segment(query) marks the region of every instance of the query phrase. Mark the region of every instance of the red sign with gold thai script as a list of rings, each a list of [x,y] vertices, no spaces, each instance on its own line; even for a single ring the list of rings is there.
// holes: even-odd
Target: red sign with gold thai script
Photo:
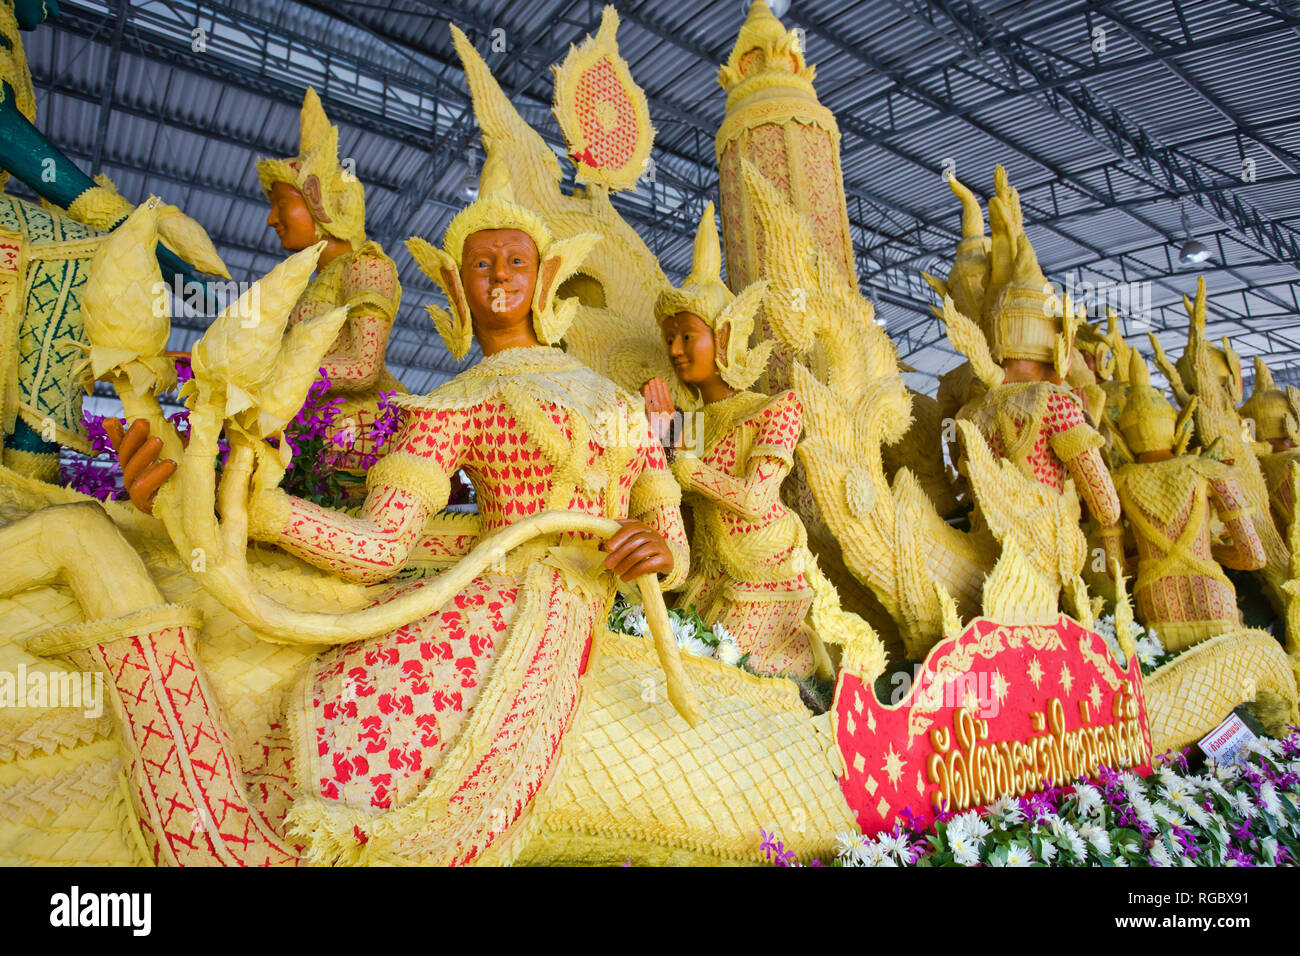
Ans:
[[[1135,658],[1122,668],[1102,637],[1063,615],[1054,625],[1007,625],[983,619],[974,620],[959,637],[945,639],[910,673],[893,674],[891,703],[881,704],[872,688],[842,671],[833,706],[837,744],[843,763],[841,786],[864,834],[890,829],[905,807],[927,824],[941,808],[955,812],[1096,775],[1101,767],[1149,770],[1151,743],[1139,666]]]

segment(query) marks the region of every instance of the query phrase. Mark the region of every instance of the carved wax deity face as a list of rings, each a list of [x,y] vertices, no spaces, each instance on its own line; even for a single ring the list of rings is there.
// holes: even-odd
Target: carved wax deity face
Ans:
[[[289,183],[277,182],[272,185],[269,197],[270,207],[267,222],[276,232],[283,249],[292,252],[300,251],[313,245],[320,238],[316,223],[301,193]]]
[[[1022,382],[1047,381],[1059,384],[1060,380],[1052,364],[1028,359],[1008,359],[1000,363],[1006,374],[1005,382],[1009,383]]]
[[[1271,446],[1274,453],[1282,452],[1290,450],[1296,447],[1296,443],[1291,439],[1287,437],[1281,438],[1271,438],[1267,440]]]
[[[465,240],[461,262],[461,280],[475,326],[498,330],[522,326],[531,331],[531,308],[538,277],[539,253],[533,240],[526,232],[516,229],[495,229],[473,233]]]
[[[720,377],[716,367],[716,343],[712,329],[694,313],[681,312],[665,321],[662,328],[663,338],[677,377],[685,384],[698,387]],[[721,344],[725,347],[725,339]]]

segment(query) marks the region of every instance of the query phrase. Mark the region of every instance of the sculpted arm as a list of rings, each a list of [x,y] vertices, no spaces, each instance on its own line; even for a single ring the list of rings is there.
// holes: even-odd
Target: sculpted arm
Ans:
[[[778,459],[762,456],[750,457],[744,477],[731,476],[706,464],[694,455],[683,453],[678,456],[672,466],[673,473],[684,490],[695,492],[747,520],[758,520],[779,500],[780,486],[789,471],[789,465]]]
[[[693,455],[679,454],[671,469],[684,489],[697,493],[746,520],[757,520],[767,514],[779,500],[781,485],[792,467],[794,450],[800,433],[802,409],[793,393],[786,393],[763,409],[742,478],[710,466]]]
[[[1054,428],[1049,434],[1051,449],[1066,466],[1093,519],[1102,527],[1114,525],[1120,520],[1120,504],[1114,484],[1102,454],[1104,440],[1100,433],[1086,422],[1081,408],[1073,400],[1055,400],[1049,407]]]
[[[363,391],[375,385],[382,371],[388,340],[400,293],[395,266],[386,256],[361,254],[346,264],[342,280],[342,293],[350,311],[338,348],[325,355],[322,365],[334,388],[340,391]]]
[[[360,515],[355,517],[289,496],[278,488],[263,492],[256,498],[250,516],[250,537],[273,543],[315,565],[352,581],[368,584],[384,580],[401,568],[418,540],[429,516],[442,509],[450,495],[449,474],[456,470],[464,453],[466,428],[465,413],[410,411],[393,451],[370,469],[367,478],[369,493]]]
[[[644,523],[662,536],[672,557],[674,567],[661,579],[661,586],[666,590],[676,588],[684,582],[689,571],[689,546],[680,508],[681,489],[668,471],[662,448],[657,441],[649,441],[643,448],[644,465],[631,490],[628,510],[629,516]]]
[[[1221,520],[1232,537],[1233,545],[1226,547],[1216,547],[1213,552],[1216,560],[1228,567],[1240,570],[1255,570],[1263,567],[1266,562],[1264,547],[1252,520],[1252,507],[1245,498],[1235,480],[1229,476],[1211,479],[1210,494]]]

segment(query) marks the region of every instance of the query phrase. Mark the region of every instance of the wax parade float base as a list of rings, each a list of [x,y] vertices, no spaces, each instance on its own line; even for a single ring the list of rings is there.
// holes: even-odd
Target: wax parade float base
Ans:
[[[803,357],[818,344],[833,361],[820,377],[795,364],[796,387],[812,426],[800,452],[810,485],[844,552],[845,564],[895,618],[901,642],[932,676],[898,704],[882,705],[873,688],[886,667],[884,650],[875,639],[845,646],[832,713],[813,718],[791,681],[756,677],[720,662],[682,656],[674,671],[651,638],[597,632],[556,759],[527,810],[476,863],[761,863],[771,859],[778,834],[783,860],[830,860],[846,834],[887,834],[957,809],[1067,785],[1078,775],[1146,767],[1159,751],[1200,739],[1238,703],[1258,699],[1280,724],[1295,719],[1295,684],[1285,652],[1262,632],[1235,631],[1186,652],[1143,684],[1137,674],[1122,585],[1116,629],[1123,665],[1085,624],[1057,615],[1060,596],[1081,620],[1096,612],[1072,569],[1084,559],[1077,504],[997,466],[979,434],[964,428],[973,488],[997,534],[963,536],[944,524],[907,470],[890,483],[881,450],[905,433],[911,402],[899,377],[896,353],[854,285],[793,254],[813,246],[787,200],[748,159],[738,164],[741,187],[774,241],[766,270],[776,291],[766,317],[791,353]],[[237,856],[276,781],[258,773],[271,714],[323,647],[274,643],[237,613],[248,596],[304,616],[349,615],[374,602],[376,593],[246,542],[235,518],[243,503],[223,500],[223,522],[214,528],[210,500],[163,506],[161,522],[117,503],[106,503],[0,471],[0,518],[6,526],[39,515],[30,553],[96,562],[106,580],[117,570],[95,548],[106,527],[137,555],[175,620],[192,629],[186,652],[151,662],[175,692],[169,707],[202,695],[218,728],[224,724],[243,810],[206,801],[205,739],[184,739],[165,709],[140,730],[158,774],[183,778],[179,793],[151,822],[138,818],[128,777],[137,758],[120,713],[34,706],[0,711],[0,851],[8,862],[169,863],[198,847]],[[653,332],[645,295],[613,280],[640,275],[653,292],[658,266],[594,180],[582,197],[561,197],[554,156],[511,108],[482,63],[461,43],[490,162],[508,162],[514,182],[562,233],[598,226],[612,252],[602,298],[574,286],[588,340],[568,343],[590,365],[609,355],[608,375],[635,389],[646,368],[622,369],[612,358],[646,349],[596,332],[609,326]],[[70,674],[57,650],[68,635],[96,636],[65,587],[32,576],[0,592],[0,665],[30,675]],[[361,832],[331,847],[331,863],[421,863],[402,844],[433,835],[417,821],[400,833]],[[450,574],[477,539],[475,523],[460,516],[443,521],[445,550],[428,563]],[[127,388],[128,416],[161,418],[146,388]],[[803,60],[766,24],[763,58]],[[272,394],[257,399],[287,421],[304,397]],[[790,288],[818,289],[806,313],[779,309]],[[223,411],[200,403],[211,458]],[[613,53],[596,48],[590,66],[621,89],[626,77],[599,67]],[[182,467],[211,498],[210,463]],[[674,688],[692,692],[697,718],[673,699]],[[251,361],[216,368],[234,382]],[[188,546],[196,533],[214,541],[206,551]],[[110,330],[135,339],[136,321]],[[625,118],[643,133],[644,117],[633,110]],[[319,355],[294,360],[310,374]],[[243,592],[222,581],[234,569]],[[19,581],[17,561],[0,580]],[[582,161],[600,159],[590,143]]]
[[[581,690],[581,705],[563,737],[557,767],[538,795],[515,863],[762,863],[772,855],[771,835],[779,833],[783,852],[802,862],[833,859],[837,835],[890,832],[900,820],[933,818],[943,793],[956,808],[1041,790],[1040,772],[1058,786],[1104,767],[1146,769],[1154,749],[1203,733],[1216,724],[1167,727],[1151,738],[1145,715],[1175,712],[1160,688],[1178,685],[1157,673],[1144,690],[1133,658],[1121,668],[1101,636],[1064,617],[1053,624],[998,624],[980,619],[934,648],[908,697],[900,705],[881,705],[861,671],[841,672],[832,713],[812,718],[792,681],[760,678],[716,661],[683,655],[683,664],[704,716],[693,728],[675,713],[664,692],[663,675],[650,639],[607,632],[596,637]],[[110,713],[88,718],[78,709],[0,710],[6,748],[0,766],[0,844],[5,862],[137,864],[145,860]],[[273,701],[298,675],[316,649],[267,644],[201,590],[198,576],[169,546],[157,521],[112,501],[104,505],[130,544],[144,556],[166,599],[200,609],[203,623],[196,654],[225,716],[241,763],[264,726]],[[68,593],[54,586],[26,589],[0,603],[5,670],[50,674],[68,667],[22,650],[40,632],[80,620]],[[363,603],[365,589],[336,582],[272,552],[252,551],[249,560],[259,587],[281,600],[348,609]],[[87,500],[81,495],[7,473],[0,474],[0,511],[7,520],[45,505]],[[196,816],[179,809],[178,820],[189,831]],[[1263,689],[1271,678],[1265,670],[1254,682]]]

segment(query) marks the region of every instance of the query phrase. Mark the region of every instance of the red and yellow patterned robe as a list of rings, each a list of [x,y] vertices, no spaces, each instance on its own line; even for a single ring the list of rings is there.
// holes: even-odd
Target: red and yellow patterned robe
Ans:
[[[704,407],[701,454],[679,453],[671,468],[685,492],[695,520],[692,550],[694,569],[678,604],[695,606],[707,623],[722,624],[749,656],[748,666],[759,674],[809,677],[816,666],[807,630],[802,628],[815,596],[807,571],[810,559],[802,522],[780,499],[781,484],[792,467],[794,450],[801,431],[802,409],[792,390],[774,397],[744,391]]]
[[[364,844],[374,832],[396,833],[386,844],[401,855],[429,862],[464,863],[519,834],[531,799],[551,769],[561,736],[574,710],[593,631],[602,626],[612,595],[612,576],[598,574],[601,553],[568,535],[536,540],[472,583],[441,610],[382,637],[333,649],[317,659],[288,702],[287,720],[267,745],[266,767],[248,769],[249,783],[266,788],[271,818],[282,817],[291,799],[290,821],[302,830],[326,828],[332,842]],[[406,422],[391,452],[368,473],[369,495],[359,518],[280,495],[254,509],[260,535],[311,562],[353,580],[376,583],[393,575],[420,541],[427,520],[447,502],[450,476],[462,468],[475,486],[484,536],[543,509],[568,509],[615,518],[636,516],[666,536],[676,566],[663,585],[674,587],[687,573],[688,553],[679,510],[680,495],[637,400],[556,348],[513,348],[490,357],[428,396],[402,398]],[[388,814],[423,821],[408,831],[389,823]],[[426,583],[418,580],[387,593],[386,598]],[[266,786],[291,774],[292,787]]]

